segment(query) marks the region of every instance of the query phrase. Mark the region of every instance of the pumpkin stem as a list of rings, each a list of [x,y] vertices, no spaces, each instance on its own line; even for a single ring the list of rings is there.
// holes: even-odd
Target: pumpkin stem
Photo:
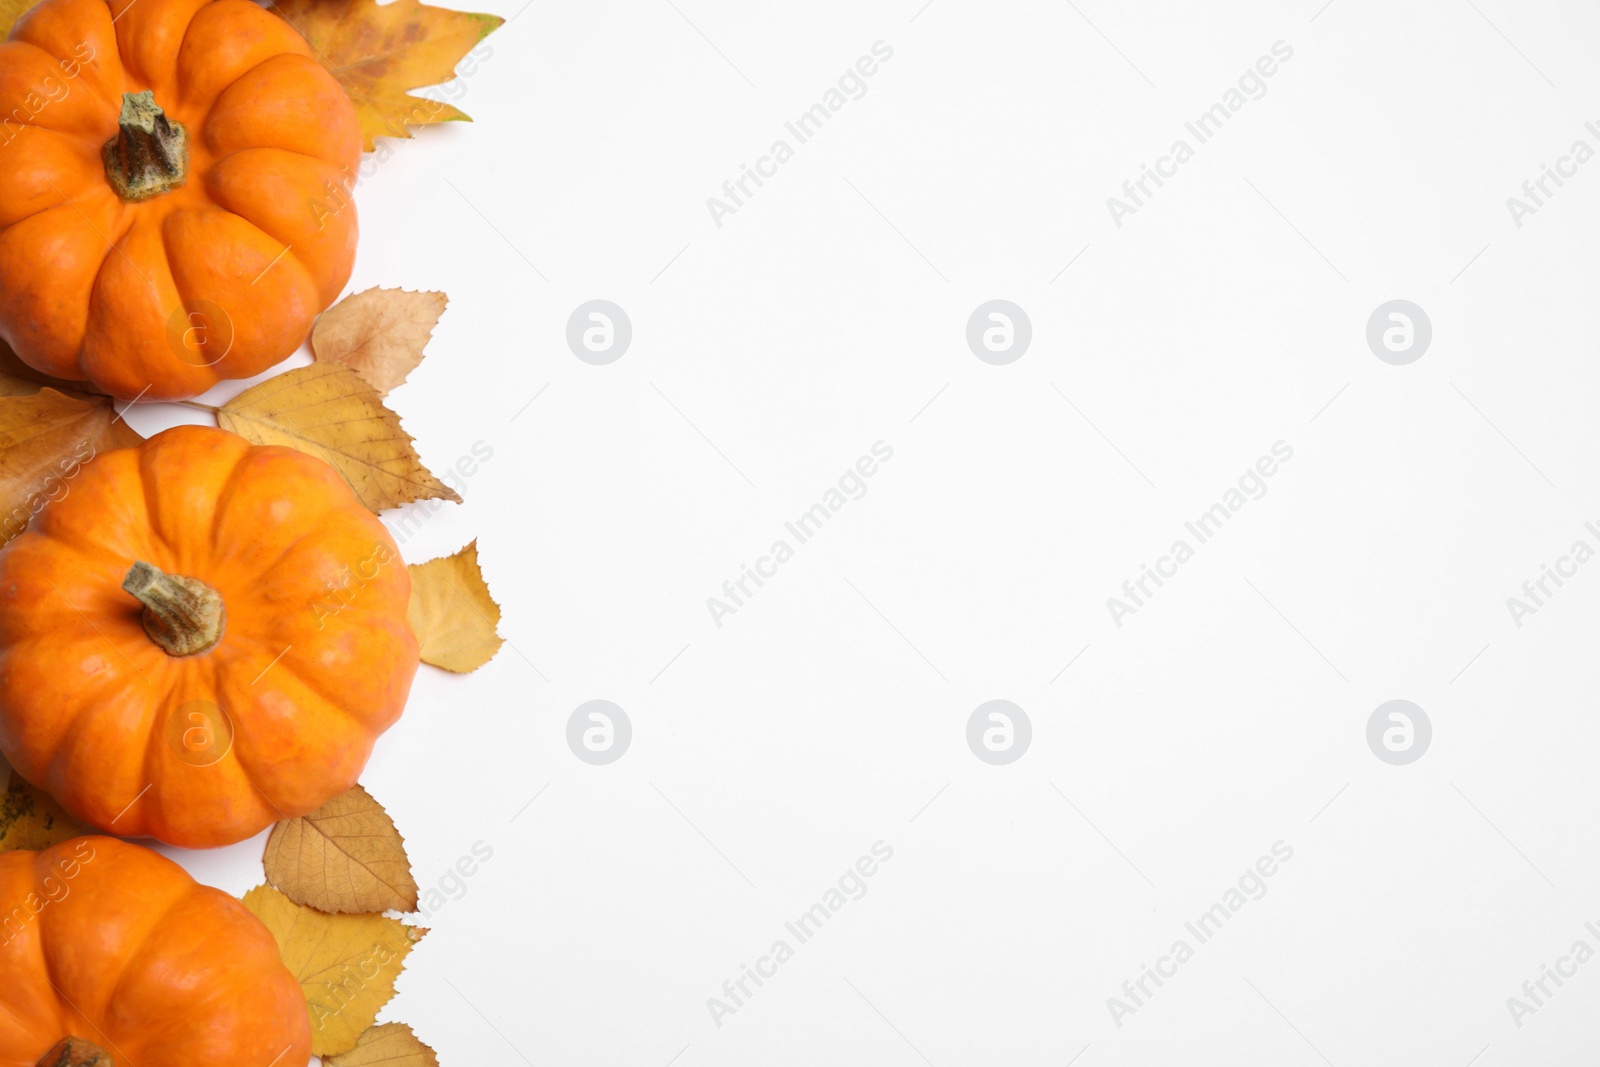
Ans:
[[[148,90],[138,93],[124,93],[119,120],[120,132],[103,146],[102,153],[106,174],[111,185],[124,201],[137,202],[170,192],[184,183],[188,164],[187,135],[183,125],[169,119],[154,101],[152,92]]]
[[[147,635],[172,657],[185,657],[207,652],[220,641],[225,630],[226,614],[221,596],[216,590],[196,579],[179,575],[169,575],[142,561],[134,564],[125,578],[123,589],[138,600],[144,607],[142,622]]]
[[[56,1044],[37,1061],[36,1067],[113,1067],[113,1062],[109,1054],[97,1046],[81,1038],[68,1036]]]

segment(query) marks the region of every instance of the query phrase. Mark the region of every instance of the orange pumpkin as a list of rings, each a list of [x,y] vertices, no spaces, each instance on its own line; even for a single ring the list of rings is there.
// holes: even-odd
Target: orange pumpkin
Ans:
[[[418,663],[418,646],[407,617],[411,578],[388,531],[328,464],[292,449],[255,446],[222,430],[188,426],[166,431],[135,448],[107,452],[90,461],[29,529],[0,550],[0,751],[21,776],[54,796],[77,820],[122,837],[150,836],[185,848],[215,847],[241,841],[279,820],[305,815],[355,785],[377,737],[401,715]]]
[[[42,851],[0,853],[0,1067],[187,1067],[204,1064],[304,1067],[310,1055],[310,1026],[304,993],[282,962],[272,934],[240,902],[215,889],[199,885],[177,865],[147,849],[108,838],[86,836]]]
[[[357,239],[356,213],[349,197],[361,148],[358,120],[349,98],[290,24],[248,0],[44,0],[18,20],[0,51],[0,335],[28,365],[55,377],[86,381],[119,398],[175,399],[196,396],[222,379],[255,376],[290,355],[304,340],[316,315],[335,300],[350,276]]]

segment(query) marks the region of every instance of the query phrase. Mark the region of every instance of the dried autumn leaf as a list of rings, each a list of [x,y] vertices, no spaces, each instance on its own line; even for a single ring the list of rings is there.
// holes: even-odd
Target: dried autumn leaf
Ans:
[[[70,490],[70,483],[85,463],[103,451],[135,445],[142,439],[117,415],[109,398],[72,398],[53,389],[47,387],[32,395],[0,396],[0,545],[21,533],[33,516],[49,502]]]
[[[352,368],[382,396],[399,386],[423,359],[425,347],[449,300],[443,292],[410,292],[400,289],[372,288],[345,298],[318,318],[311,337],[312,350],[319,361],[341,363]]]
[[[7,373],[4,369],[0,369],[0,398],[16,396],[31,396],[40,392],[43,387],[39,382]]]
[[[0,0],[0,39],[9,34],[12,27],[24,12],[31,8],[38,0]]]
[[[246,894],[242,903],[271,930],[286,966],[297,978],[306,996],[312,1024],[312,1052],[321,1057],[351,1052],[395,992],[395,983],[413,946],[428,931],[377,915],[330,915],[299,904],[272,887],[260,886]]]
[[[278,822],[268,839],[264,862],[268,881],[296,902],[330,913],[379,913],[391,910],[411,912],[417,909],[418,893],[402,838],[385,809],[359,785],[305,817]]]
[[[0,342],[0,397],[15,395],[34,395],[44,386],[49,386],[67,395],[82,398],[95,392],[89,383],[55,378],[38,371],[22,361],[7,344]],[[5,0],[0,0],[0,11],[4,10]]]
[[[375,512],[417,500],[437,498],[460,502],[461,498],[424,468],[410,438],[401,427],[399,418],[382,403],[376,391],[353,370],[338,363],[320,363],[279,374],[237,396],[218,412],[218,424],[256,444],[289,446],[327,461],[347,480],[362,503]]]
[[[0,852],[19,850],[36,851],[89,832],[73,820],[52,798],[30,785],[4,765],[0,763],[0,779],[8,780],[8,788],[0,798]]]
[[[504,643],[497,630],[502,610],[493,599],[482,574],[475,541],[454,555],[411,566],[412,590],[408,619],[418,639],[421,661],[457,673],[469,673],[490,661]]]
[[[328,1058],[323,1062],[330,1067],[439,1067],[437,1056],[431,1048],[416,1038],[410,1026],[396,1022],[372,1027],[361,1036],[355,1049],[350,1052]]]
[[[412,95],[407,90],[454,80],[458,64],[475,45],[504,22],[503,18],[433,7],[413,0],[395,0],[381,5],[372,0],[279,0],[270,5],[305,37],[323,66],[344,86],[356,107],[367,152],[375,149],[375,136],[412,137],[409,127],[456,120],[471,121],[468,115],[446,103]]]

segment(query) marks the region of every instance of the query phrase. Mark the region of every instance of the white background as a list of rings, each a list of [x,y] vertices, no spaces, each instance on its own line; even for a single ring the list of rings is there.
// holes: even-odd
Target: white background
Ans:
[[[607,1],[482,2],[510,20],[454,97],[476,120],[395,143],[358,192],[363,238],[353,285],[445,290],[451,299],[424,366],[391,399],[436,472],[485,442],[494,456],[403,548],[417,562],[478,539],[509,644],[492,664],[465,679],[423,668],[405,719],[383,739],[364,779],[404,831],[419,881],[432,887],[480,840],[495,853],[435,916],[382,1019],[410,1022],[446,1064],[1155,1064],[1584,1064],[1600,1036],[1600,962],[1591,962],[1517,1028],[1505,1003],[1600,920],[1593,635],[1600,618],[1600,562],[1588,564],[1519,629],[1505,603],[1599,519],[1594,305],[1600,162],[1592,162],[1518,229],[1505,202],[1600,119],[1599,9],[1580,3],[1459,0],[1153,3]],[[1295,454],[1227,527],[1119,629],[1105,602],[1281,439]],[[739,613],[715,626],[705,604],[881,439],[895,456]],[[895,53],[830,123],[719,229],[705,205],[881,39]],[[1136,1014],[1116,1025],[1106,1005],[1280,839],[1294,858]],[[895,857],[738,1012],[715,1025],[707,1004],[880,839]],[[1009,367],[980,363],[964,342],[967,316],[992,297],[1015,301],[1032,317],[1033,346]],[[980,763],[964,740],[968,715],[992,698],[1015,700],[1032,718],[1033,746],[1009,767]],[[1433,322],[1432,347],[1409,367],[1379,362],[1363,337],[1372,310],[1396,297],[1417,302]],[[635,738],[618,763],[590,767],[566,747],[567,716],[594,697],[626,708]],[[635,338],[617,363],[591,367],[566,348],[567,316],[594,297],[626,308]],[[1366,747],[1368,715],[1394,697],[1423,706],[1435,733],[1421,761],[1390,767]],[[1183,130],[1280,39],[1294,57],[1204,146]],[[1105,201],[1182,136],[1196,156],[1119,229]],[[203,879],[240,893],[260,879],[261,841],[181,859]],[[147,434],[183,414],[143,407],[130,420]]]

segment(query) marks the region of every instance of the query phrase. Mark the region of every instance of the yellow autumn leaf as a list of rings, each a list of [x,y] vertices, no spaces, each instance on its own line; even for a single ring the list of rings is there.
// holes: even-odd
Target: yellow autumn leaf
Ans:
[[[457,66],[480,41],[504,22],[504,18],[430,6],[414,0],[399,0],[381,5],[374,0],[277,0],[271,6],[305,37],[320,62],[344,87],[356,106],[366,151],[374,150],[376,136],[411,138],[410,127],[471,118],[450,104],[412,95],[407,90],[448,82],[457,76]],[[463,65],[463,76],[472,76],[477,60],[475,56]]]
[[[0,763],[0,780],[8,781],[8,787],[0,799],[0,852],[19,850],[36,851],[90,832],[74,821],[51,797],[27,783],[5,764]]]
[[[33,6],[38,0],[0,0],[0,37],[7,35],[23,13]]]
[[[417,909],[418,893],[402,838],[385,809],[359,784],[305,817],[278,822],[269,837],[264,858],[267,881],[296,902],[330,913],[380,913],[390,910],[411,912]]]
[[[329,1057],[323,1062],[330,1067],[440,1067],[434,1050],[417,1039],[410,1026],[398,1023],[390,1023],[373,1027],[361,1035],[355,1049],[347,1053]]]
[[[320,363],[279,374],[239,395],[218,411],[218,424],[256,444],[289,446],[327,461],[347,480],[362,503],[375,512],[417,500],[438,498],[459,502],[461,497],[426,470],[398,417],[383,404],[376,391],[353,370],[339,363]]]
[[[311,335],[311,347],[318,362],[336,362],[350,366],[382,396],[399,386],[423,359],[424,349],[449,300],[443,292],[411,292],[400,289],[373,288],[347,297],[319,317]]]
[[[70,397],[50,387],[31,394],[0,395],[0,545],[25,531],[34,514],[66,492],[84,464],[103,451],[135,445],[142,440],[115,412],[110,398]]]
[[[457,673],[472,672],[492,659],[504,642],[497,631],[501,613],[486,584],[478,560],[476,540],[454,555],[411,566],[412,590],[408,619],[418,639],[421,661]]]
[[[396,991],[394,986],[412,946],[428,931],[377,915],[330,915],[299,904],[269,886],[259,886],[244,896],[243,904],[272,931],[285,964],[300,983],[306,997],[311,1020],[313,1054],[327,1056],[351,1052]]]

